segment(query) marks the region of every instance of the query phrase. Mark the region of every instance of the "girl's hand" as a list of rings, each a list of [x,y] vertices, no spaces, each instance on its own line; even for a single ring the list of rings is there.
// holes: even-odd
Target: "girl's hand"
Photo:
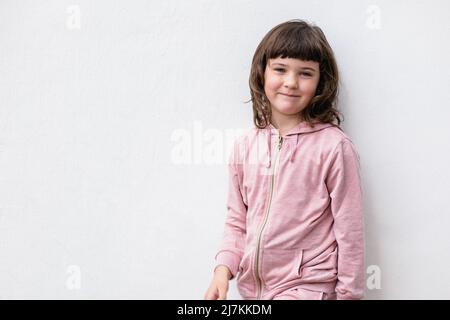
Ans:
[[[229,280],[231,277],[231,273],[229,269],[225,265],[221,265],[215,268],[213,279],[209,287],[204,296],[204,300],[226,300],[227,293],[229,284]]]

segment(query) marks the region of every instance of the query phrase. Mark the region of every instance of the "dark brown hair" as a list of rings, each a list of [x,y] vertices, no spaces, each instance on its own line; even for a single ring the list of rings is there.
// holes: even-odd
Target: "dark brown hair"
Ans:
[[[264,91],[264,77],[266,65],[270,59],[281,58],[296,58],[301,60],[318,62],[320,66],[320,78],[315,95],[308,106],[300,112],[301,118],[312,126],[314,122],[335,123],[339,126],[341,122],[340,113],[337,109],[337,101],[339,77],[334,54],[322,30],[318,27],[297,18],[277,25],[266,34],[258,46],[253,57],[249,80],[251,99],[244,103],[253,102],[253,117],[255,125],[263,130],[271,121],[271,110],[270,103]]]

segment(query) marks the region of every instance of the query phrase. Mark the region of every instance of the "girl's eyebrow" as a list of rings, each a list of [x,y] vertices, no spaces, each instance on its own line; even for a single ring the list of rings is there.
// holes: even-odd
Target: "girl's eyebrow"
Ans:
[[[316,71],[314,68],[308,67],[300,67],[299,69],[307,70]],[[274,65],[278,65],[286,67],[287,65],[282,63],[278,63],[278,62],[276,63],[272,63],[273,67]]]

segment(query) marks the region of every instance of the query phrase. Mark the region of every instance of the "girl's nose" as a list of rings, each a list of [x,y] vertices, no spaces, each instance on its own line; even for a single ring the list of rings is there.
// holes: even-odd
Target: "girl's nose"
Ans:
[[[294,89],[298,88],[298,84],[296,79],[295,76],[287,76],[285,79],[284,84],[285,82],[285,87],[294,88]]]

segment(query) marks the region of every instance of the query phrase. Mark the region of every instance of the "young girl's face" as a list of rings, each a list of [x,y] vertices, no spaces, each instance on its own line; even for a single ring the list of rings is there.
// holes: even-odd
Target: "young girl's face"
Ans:
[[[265,74],[265,82],[264,87],[265,93],[270,102],[272,110],[282,114],[289,115],[298,113],[308,106],[315,93],[320,77],[319,63],[314,61],[307,61],[290,58],[277,58],[275,59],[270,59],[266,65]]]

